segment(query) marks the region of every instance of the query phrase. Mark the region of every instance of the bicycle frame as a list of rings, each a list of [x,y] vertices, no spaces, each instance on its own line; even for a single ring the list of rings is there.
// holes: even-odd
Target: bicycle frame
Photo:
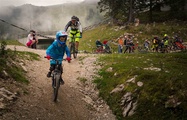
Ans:
[[[52,73],[52,81],[53,93],[54,97],[53,95],[53,101],[55,101],[56,102],[58,94],[58,90],[60,86],[60,82],[61,72],[59,69],[59,61],[58,60],[54,60],[56,61],[56,65],[54,71]]]
[[[53,70],[51,76],[52,74],[52,81],[53,95],[53,101],[56,102],[57,101],[59,86],[60,88],[60,78],[62,73],[61,72],[59,68],[60,68],[59,60],[58,60],[51,58],[52,59],[56,61],[55,69]]]
[[[77,58],[77,52],[75,48],[75,38],[76,38],[74,34],[72,38],[71,36],[72,40],[70,44],[70,53],[74,55],[72,56],[75,58]]]

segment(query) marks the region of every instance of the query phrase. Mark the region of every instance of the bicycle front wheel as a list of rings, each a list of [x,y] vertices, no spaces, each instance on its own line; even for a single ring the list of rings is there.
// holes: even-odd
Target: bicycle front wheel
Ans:
[[[59,75],[56,75],[53,80],[53,101],[56,102],[57,101],[59,86],[60,88],[60,79]]]

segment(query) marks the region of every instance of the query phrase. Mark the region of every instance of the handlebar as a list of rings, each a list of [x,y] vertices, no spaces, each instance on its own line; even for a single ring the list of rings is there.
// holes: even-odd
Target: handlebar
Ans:
[[[50,59],[59,61],[59,59],[55,59],[52,57],[50,57]],[[47,58],[47,56],[44,56],[44,58]],[[65,61],[67,60],[65,59],[61,59]]]
[[[49,58],[52,60],[56,60],[54,61],[59,62],[60,60],[59,59],[55,59],[52,57]],[[67,61],[67,59],[62,59],[62,61]],[[47,56],[44,56],[44,58],[47,58]],[[68,61],[69,63],[71,62],[69,61]]]

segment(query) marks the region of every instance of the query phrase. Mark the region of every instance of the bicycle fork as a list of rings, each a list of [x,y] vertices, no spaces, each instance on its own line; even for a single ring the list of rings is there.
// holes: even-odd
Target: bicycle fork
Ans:
[[[53,76],[52,83],[52,87],[55,88],[60,87],[60,79],[61,75],[60,74],[62,73],[55,73]],[[58,82],[58,83],[57,84],[57,82]]]

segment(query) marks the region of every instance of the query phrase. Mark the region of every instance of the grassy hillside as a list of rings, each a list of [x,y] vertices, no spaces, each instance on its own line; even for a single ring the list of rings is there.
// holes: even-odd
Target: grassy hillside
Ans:
[[[97,73],[101,76],[95,78],[95,82],[100,92],[100,96],[106,101],[116,116],[118,120],[182,120],[187,119],[187,86],[186,88],[187,80],[187,51],[182,51],[184,52],[161,54],[163,53],[131,54],[118,54],[114,53],[112,54],[100,55],[100,59],[95,63],[103,68]],[[165,33],[169,35],[170,39],[176,34],[180,35],[183,40],[186,41],[187,35],[187,25],[185,22],[173,21],[172,22],[149,24],[142,24],[137,27],[131,26],[127,26],[121,29],[119,27],[110,25],[101,25],[92,30],[84,32],[83,38],[81,40],[80,49],[90,51],[95,45],[95,40],[97,39],[106,40],[117,39],[121,35],[125,33],[130,33],[134,35],[137,39],[141,45],[147,37],[150,40],[155,36],[162,38]],[[125,117],[124,113],[124,109],[130,102],[125,104],[124,96],[128,93],[132,93],[131,94],[132,103],[136,104],[133,115],[129,112]],[[120,86],[123,86],[121,90],[117,92],[111,93],[114,90]],[[113,45],[113,49],[117,52],[117,46]]]
[[[97,64],[102,66],[102,68],[99,72],[100,77],[96,78],[95,81],[100,92],[100,96],[106,100],[110,107],[116,115],[119,120],[124,119],[122,114],[124,105],[121,105],[122,97],[128,92],[132,93],[133,100],[137,102],[137,107],[135,111],[135,114],[130,117],[128,117],[124,120],[144,120],[142,119],[151,120],[164,120],[168,119],[172,120],[183,119],[187,119],[187,114],[186,116],[187,108],[187,90],[186,86],[187,82],[187,68],[184,66],[187,66],[187,52],[182,52],[182,53],[160,54],[162,53],[146,54],[118,54],[101,56]],[[119,85],[123,84],[125,86],[122,91],[112,94],[111,95],[111,91]],[[134,78],[135,76],[135,81],[129,83],[128,80]],[[138,82],[142,82],[144,86],[137,86]],[[109,69],[113,69],[110,72]]]
[[[35,60],[39,60],[39,55],[33,53],[27,52],[22,52],[16,51],[16,47],[14,51],[6,48],[6,45],[21,45],[18,41],[12,40],[6,40],[6,42],[1,40],[0,41],[0,74],[0,79],[3,80],[8,80],[12,79],[19,82],[26,83],[28,84],[29,82],[26,77],[26,70],[25,72],[21,64],[24,64],[23,60],[28,60],[30,61]]]

